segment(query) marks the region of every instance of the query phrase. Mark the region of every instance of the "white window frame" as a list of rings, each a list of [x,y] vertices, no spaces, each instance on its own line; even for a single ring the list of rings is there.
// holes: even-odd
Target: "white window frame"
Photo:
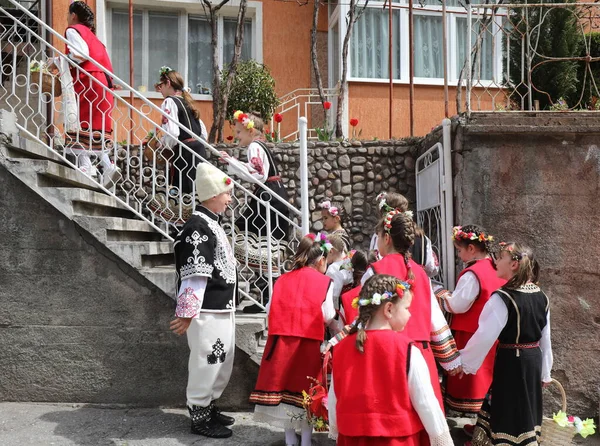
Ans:
[[[448,73],[448,86],[457,86],[458,80],[456,73],[457,41],[457,30],[456,17],[467,17],[467,11],[464,7],[447,6],[447,21],[448,37],[447,41]],[[399,0],[392,3],[403,6],[400,10],[400,36],[394,36],[394,44],[400,44],[401,72],[399,79],[393,79],[393,84],[409,84],[409,40],[408,31],[409,25],[408,0]],[[493,75],[494,79],[477,81],[477,86],[486,87],[492,87],[497,86],[501,79],[503,70],[502,39],[498,38],[502,18],[506,13],[500,13],[495,16],[492,35],[495,36],[494,45]],[[335,16],[339,24],[339,44],[341,49],[343,40],[347,27],[345,18],[349,10],[348,2],[340,2],[331,17]],[[352,76],[352,51],[348,53],[348,82],[379,84],[389,84],[389,78],[368,78]],[[423,8],[414,4],[413,15],[442,15],[442,5],[427,5]],[[414,85],[435,85],[444,86],[444,78],[413,77]],[[385,3],[381,1],[370,1],[368,7],[382,10]],[[472,17],[476,19],[477,15],[474,10]]]
[[[180,72],[183,76],[186,86],[188,82],[188,46],[187,42],[188,30],[188,17],[192,15],[197,17],[205,15],[200,3],[174,0],[170,1],[161,1],[159,4],[146,0],[135,3],[135,11],[143,11],[143,24],[142,39],[147,45],[148,39],[148,12],[162,12],[175,14],[179,15],[178,28],[179,33],[178,52],[178,59],[183,61]],[[249,1],[247,5],[246,20],[250,20],[252,24],[251,58],[263,64],[263,26],[262,1]],[[104,17],[106,25],[99,29],[99,38],[106,42],[107,49],[111,49],[112,39],[112,9],[127,10],[127,0],[116,0],[107,5],[105,0],[97,0],[97,10],[102,12],[98,15]],[[233,0],[222,8],[218,17],[218,44],[219,66],[222,70],[224,64],[223,55],[224,18],[236,18],[241,0]],[[162,95],[158,92],[153,91],[154,79],[142,79],[146,84],[147,92],[138,92],[149,99],[161,99]],[[212,94],[197,94],[193,93],[191,98],[201,101],[213,101]],[[147,73],[149,51],[142,51],[142,73]],[[130,92],[118,89],[115,93],[121,96],[128,97]],[[127,83],[130,79],[122,79]]]

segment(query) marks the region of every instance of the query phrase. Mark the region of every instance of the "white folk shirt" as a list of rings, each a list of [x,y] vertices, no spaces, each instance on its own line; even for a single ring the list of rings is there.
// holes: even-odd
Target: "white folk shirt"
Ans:
[[[464,349],[460,350],[463,366],[463,371],[468,374],[475,374],[482,364],[485,358],[506,325],[508,321],[508,309],[499,294],[493,293],[490,299],[486,304],[483,309],[479,319],[479,328],[469,341]],[[542,352],[542,382],[551,382],[551,371],[553,363],[553,357],[551,345],[550,312],[548,310],[547,323],[542,332],[542,336],[540,342],[540,348]]]
[[[232,157],[228,158],[228,174],[234,174],[246,181],[252,183],[264,183],[267,181],[270,168],[270,164],[268,156],[260,144],[256,142],[252,142],[248,147],[247,152],[247,156],[248,162],[244,163]]]
[[[449,313],[458,314],[466,313],[470,309],[480,292],[480,287],[479,282],[475,274],[470,271],[468,271],[462,275],[458,281],[455,289],[451,295],[443,298],[442,303],[443,309]]]

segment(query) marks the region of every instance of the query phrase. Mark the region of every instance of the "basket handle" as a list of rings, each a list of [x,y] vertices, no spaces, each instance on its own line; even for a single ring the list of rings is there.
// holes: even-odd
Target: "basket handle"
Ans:
[[[562,410],[565,414],[567,410],[567,406],[566,393],[562,385],[558,380],[554,379],[552,379],[551,384],[554,384],[558,389],[561,395],[562,403]]]

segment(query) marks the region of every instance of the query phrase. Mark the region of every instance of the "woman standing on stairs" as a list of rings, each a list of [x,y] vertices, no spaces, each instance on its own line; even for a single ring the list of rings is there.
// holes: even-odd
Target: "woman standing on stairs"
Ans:
[[[112,120],[111,115],[114,103],[112,78],[90,61],[94,61],[112,73],[113,68],[105,46],[96,36],[95,31],[94,14],[88,5],[80,0],[70,4],[68,12],[68,27],[64,35],[68,42],[65,52],[69,60],[70,73],[78,107],[79,127],[76,131],[67,131],[65,143],[69,151],[77,157],[77,166],[85,173],[91,176],[95,175],[95,168],[92,164],[91,156],[98,157],[103,168],[103,180],[106,187],[118,177],[119,171],[110,160],[108,153],[113,147],[112,136]]]

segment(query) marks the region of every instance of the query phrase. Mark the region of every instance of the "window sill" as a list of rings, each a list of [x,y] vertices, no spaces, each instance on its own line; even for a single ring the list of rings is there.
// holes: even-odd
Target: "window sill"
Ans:
[[[414,85],[433,86],[444,86],[444,82],[443,78],[430,78],[414,77]],[[389,85],[389,79],[357,78],[351,78],[347,80],[350,83],[383,84]],[[479,87],[493,88],[491,87],[502,88],[497,82],[489,80],[474,80],[472,85]],[[409,85],[409,81],[402,79],[394,79],[392,84],[399,85]],[[449,80],[447,85],[454,87],[458,85],[458,80]],[[466,85],[466,79],[463,79],[463,85]]]
[[[137,91],[137,94],[142,96],[148,99],[163,99],[162,94],[157,92],[143,92]],[[197,101],[201,101],[212,102],[213,98],[211,94],[191,94],[192,98]],[[119,96],[124,98],[128,98],[130,94],[128,90],[115,90],[115,94]]]

